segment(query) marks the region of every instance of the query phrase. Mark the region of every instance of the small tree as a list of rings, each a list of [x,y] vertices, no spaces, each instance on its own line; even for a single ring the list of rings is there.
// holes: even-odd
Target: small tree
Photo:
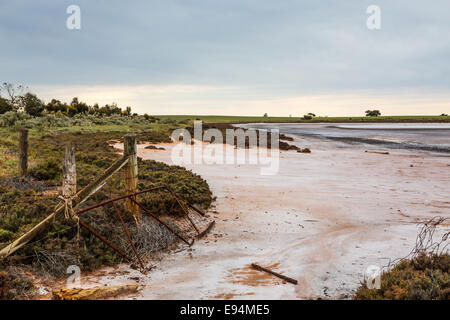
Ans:
[[[381,112],[378,110],[367,110],[365,113],[367,117],[377,117],[381,115]]]
[[[100,108],[98,104],[99,103],[95,103],[92,107],[89,107],[89,114],[91,115],[98,114],[99,112],[99,108]]]
[[[10,105],[12,106],[14,110],[18,110],[20,106],[22,96],[23,92],[28,88],[22,85],[15,85],[11,83],[5,82],[4,81],[0,87],[0,97],[4,92],[6,100],[9,100]]]
[[[9,111],[11,111],[13,110],[13,106],[11,104],[8,100],[1,97],[0,98],[0,114],[3,114]]]
[[[47,103],[46,107],[45,107],[48,112],[52,112],[54,113],[61,112],[65,112],[67,107],[66,103],[63,103],[59,100],[53,99],[48,103]]]
[[[74,97],[71,103],[71,107],[72,105],[77,111],[77,113],[81,114],[87,114],[89,110],[89,107],[86,103],[79,101],[77,97]]]
[[[307,113],[309,114],[305,114],[302,118],[302,120],[312,120],[316,115],[313,113]]]
[[[68,107],[67,105],[66,111],[67,115],[71,117],[74,117],[78,112],[77,108],[71,105],[69,105]]]
[[[32,116],[37,117],[41,116],[45,108],[44,102],[38,98],[35,94],[29,93],[27,93],[21,97],[21,105],[26,113]]]
[[[263,117],[266,118],[268,117],[268,114],[266,113],[264,113]]]

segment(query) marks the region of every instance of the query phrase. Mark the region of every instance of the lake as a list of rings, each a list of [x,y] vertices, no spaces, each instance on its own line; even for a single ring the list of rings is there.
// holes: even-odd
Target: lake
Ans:
[[[256,123],[251,124],[240,125],[245,128],[265,129],[278,128],[281,133],[313,137],[355,144],[359,143],[363,144],[376,145],[388,148],[401,149],[410,149],[427,151],[445,153],[450,153],[450,123],[280,123],[276,124],[272,123]]]

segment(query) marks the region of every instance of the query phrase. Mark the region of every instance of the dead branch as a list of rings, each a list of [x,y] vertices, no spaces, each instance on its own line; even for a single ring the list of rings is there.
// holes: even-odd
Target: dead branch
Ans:
[[[261,271],[271,274],[286,281],[296,285],[298,284],[298,281],[289,277],[285,276],[270,270],[262,267],[256,264],[252,264],[251,266],[255,269]]]

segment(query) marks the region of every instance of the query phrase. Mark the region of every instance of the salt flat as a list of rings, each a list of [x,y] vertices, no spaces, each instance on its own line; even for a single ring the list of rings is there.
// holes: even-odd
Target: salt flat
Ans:
[[[450,157],[437,154],[400,150],[389,150],[389,155],[363,152],[369,147],[295,136],[294,144],[311,148],[312,154],[301,154],[290,151],[280,152],[280,169],[277,175],[261,176],[259,166],[244,164],[185,165],[207,180],[217,200],[208,213],[216,222],[216,226],[207,237],[197,241],[192,248],[167,254],[146,277],[124,265],[90,275],[86,280],[102,284],[123,284],[136,276],[144,287],[137,299],[260,299],[349,298],[360,282],[368,265],[386,265],[389,260],[405,256],[413,247],[418,229],[417,223],[437,215],[450,217],[450,201],[447,193],[450,188]],[[171,164],[171,150],[175,144],[161,144],[167,150],[147,150],[143,145],[138,147],[138,155],[145,159],[151,159]],[[298,280],[300,284],[296,286],[250,268],[250,263],[257,263]]]

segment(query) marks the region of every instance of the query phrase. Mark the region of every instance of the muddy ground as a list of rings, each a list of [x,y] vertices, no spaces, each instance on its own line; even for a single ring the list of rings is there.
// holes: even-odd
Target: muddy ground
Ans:
[[[302,148],[311,148],[312,154],[301,154],[294,151],[281,151],[279,174],[262,176],[258,165],[196,164],[184,165],[206,179],[217,199],[208,215],[216,221],[216,226],[207,237],[197,241],[192,248],[183,247],[163,255],[161,259],[151,262],[156,267],[146,276],[124,265],[104,269],[89,275],[82,275],[82,282],[85,287],[108,284],[112,285],[140,283],[142,288],[139,294],[127,298],[142,299],[266,299],[350,298],[362,280],[366,267],[370,265],[384,266],[392,259],[407,255],[414,245],[418,228],[417,223],[435,216],[450,216],[450,202],[447,197],[450,186],[450,158],[439,154],[388,149],[389,154],[364,152],[374,148],[361,144],[350,145],[344,143],[294,137],[293,143]],[[146,144],[138,147],[138,156],[171,164],[172,144],[160,144],[165,150],[145,149]],[[293,285],[275,277],[250,269],[252,262],[299,280],[299,285]]]

